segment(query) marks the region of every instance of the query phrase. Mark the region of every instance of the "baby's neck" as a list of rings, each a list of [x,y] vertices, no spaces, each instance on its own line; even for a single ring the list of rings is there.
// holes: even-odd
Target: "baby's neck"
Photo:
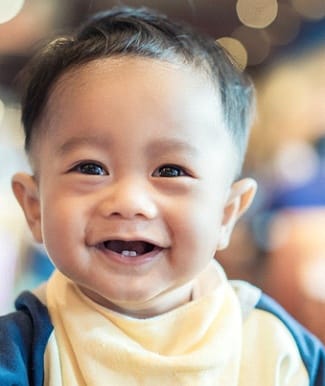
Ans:
[[[189,282],[182,286],[164,293],[160,293],[157,297],[153,298],[141,303],[130,303],[126,302],[117,304],[101,297],[85,288],[80,288],[81,291],[88,297],[95,302],[118,313],[135,318],[142,319],[154,317],[163,314],[179,307],[191,301],[192,300],[193,282]]]

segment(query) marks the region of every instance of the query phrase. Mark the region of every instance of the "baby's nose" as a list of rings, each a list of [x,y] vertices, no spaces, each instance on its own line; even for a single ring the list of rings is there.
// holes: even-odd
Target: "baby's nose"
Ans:
[[[155,195],[153,190],[149,183],[140,181],[136,179],[125,179],[125,180],[113,183],[113,185],[108,188],[108,193],[101,207],[102,211],[105,216],[120,216],[127,219],[130,219],[134,217],[139,216],[149,219],[153,218],[158,214],[158,209],[156,204]]]

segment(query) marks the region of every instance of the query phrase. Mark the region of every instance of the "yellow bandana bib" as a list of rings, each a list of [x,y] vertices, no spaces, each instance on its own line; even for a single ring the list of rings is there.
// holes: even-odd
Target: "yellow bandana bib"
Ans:
[[[57,365],[61,375],[55,374],[55,386],[60,386],[57,379],[61,378],[61,386],[102,386],[112,385],[116,386],[189,385],[221,385],[234,386],[238,384],[241,351],[242,323],[241,312],[236,295],[217,264],[212,264],[209,272],[201,278],[201,283],[196,283],[192,301],[176,309],[161,315],[145,319],[132,318],[107,309],[95,303],[86,297],[74,283],[58,272],[54,273],[47,285],[47,304],[54,328],[59,361]],[[53,376],[46,380],[48,385],[54,385]],[[211,279],[216,287],[211,292]],[[207,278],[210,283],[207,287]]]

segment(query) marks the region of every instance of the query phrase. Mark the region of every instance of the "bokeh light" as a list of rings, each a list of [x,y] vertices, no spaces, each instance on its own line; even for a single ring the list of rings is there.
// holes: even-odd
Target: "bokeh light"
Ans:
[[[226,50],[233,58],[240,69],[243,70],[246,68],[248,59],[248,55],[246,50],[242,43],[238,40],[234,38],[228,37],[222,37],[217,40]]]
[[[2,100],[0,98],[0,125],[3,119],[5,110],[5,106]]]
[[[323,248],[320,248],[319,255],[312,259],[311,258],[307,259],[302,263],[300,268],[298,272],[301,285],[304,292],[310,297],[322,302],[325,302],[325,283],[324,279],[325,275],[325,260],[323,256]],[[318,229],[323,229],[324,225],[324,220],[321,228]]]
[[[319,160],[312,146],[308,143],[304,141],[293,141],[290,143],[284,144],[283,146],[279,145],[277,154],[274,160],[274,167],[280,179],[293,186],[298,185],[302,185],[308,182],[317,172],[319,165]],[[300,168],[296,168],[298,164]]]
[[[236,9],[238,17],[243,24],[249,27],[256,28],[264,28],[270,24],[274,21],[277,15],[278,9],[278,4],[276,0],[238,0],[236,5]]]
[[[1,0],[0,3],[0,23],[4,23],[9,21],[15,17],[21,10],[23,7],[25,1],[23,0]]]
[[[264,30],[257,30],[244,26],[240,26],[232,33],[232,37],[240,41],[243,45],[247,51],[248,57],[247,64],[253,66],[262,63],[266,59],[270,52],[270,40],[267,34]]]
[[[323,0],[291,0],[291,3],[295,10],[303,16],[304,18],[314,20],[319,20],[325,16],[325,1]]]
[[[269,25],[266,30],[271,39],[272,45],[285,45],[289,43],[298,35],[300,28],[301,23],[301,19],[299,15],[295,11],[292,7],[286,4],[279,4],[278,14],[274,22]]]

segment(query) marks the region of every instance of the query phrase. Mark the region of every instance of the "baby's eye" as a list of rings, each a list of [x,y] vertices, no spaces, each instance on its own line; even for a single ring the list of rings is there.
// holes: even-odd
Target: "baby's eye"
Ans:
[[[104,167],[100,164],[92,162],[83,162],[85,163],[81,163],[74,167],[73,170],[82,174],[95,175],[100,175],[98,176],[106,175],[108,174]]]
[[[175,177],[186,176],[187,174],[184,170],[184,169],[178,166],[172,165],[163,165],[155,170],[153,174],[153,176],[158,177]]]

